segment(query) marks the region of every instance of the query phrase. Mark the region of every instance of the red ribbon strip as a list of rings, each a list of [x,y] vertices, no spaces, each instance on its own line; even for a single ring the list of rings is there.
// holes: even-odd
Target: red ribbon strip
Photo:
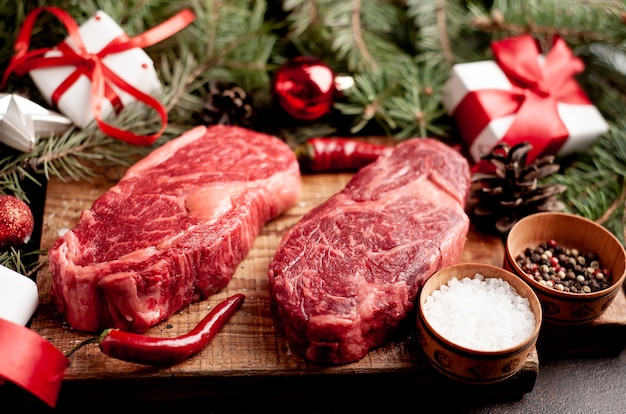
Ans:
[[[12,322],[0,318],[0,377],[5,379],[21,387],[52,407],[56,406],[57,401],[65,371],[70,362],[63,353],[48,341],[30,329]]]
[[[2,86],[3,88],[9,76],[13,72],[21,76],[34,69],[58,66],[75,66],[76,70],[58,87],[51,98],[55,105],[63,94],[76,80],[82,73],[91,79],[91,91],[90,108],[101,130],[108,135],[134,145],[152,145],[160,136],[167,126],[167,112],[163,105],[155,98],[142,92],[126,82],[103,63],[102,59],[108,55],[125,51],[134,48],[143,48],[155,44],[181,30],[195,20],[195,16],[191,10],[185,9],[163,23],[143,33],[131,38],[125,35],[115,39],[95,54],[88,53],[79,32],[79,27],[68,13],[61,9],[53,6],[44,6],[35,9],[27,15],[14,46],[15,53],[3,77]],[[102,102],[106,98],[110,101],[118,113],[121,108],[121,102],[112,89],[113,85],[154,109],[160,115],[161,127],[159,131],[151,135],[141,135],[117,128],[104,122],[102,118]],[[29,51],[33,27],[38,15],[45,11],[50,12],[61,21],[68,31],[68,35],[77,51],[63,43],[54,48],[45,48]],[[62,55],[46,57],[46,53],[53,50],[62,51]]]
[[[586,105],[592,104],[573,76],[584,70],[584,63],[573,54],[561,38],[556,37],[543,65],[539,63],[540,51],[536,42],[530,35],[523,35],[496,42],[491,45],[497,63],[508,78],[512,86],[511,90],[486,89],[469,92],[456,108],[453,115],[457,124],[461,126],[465,141],[471,144],[482,130],[493,120],[510,115],[515,115],[514,123],[500,140],[512,146],[523,141],[530,141],[533,147],[526,158],[529,163],[543,155],[556,154],[569,137],[569,132],[558,114],[557,103],[581,104]]]

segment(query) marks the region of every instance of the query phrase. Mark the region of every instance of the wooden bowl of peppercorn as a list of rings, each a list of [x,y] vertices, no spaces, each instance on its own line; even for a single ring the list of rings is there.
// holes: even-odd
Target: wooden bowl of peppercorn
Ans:
[[[533,288],[540,300],[543,312],[543,319],[546,324],[562,325],[581,325],[591,322],[606,311],[620,291],[626,277],[626,253],[622,244],[615,236],[601,225],[581,216],[563,212],[546,212],[532,214],[518,221],[511,229],[507,237],[503,267],[519,276]]]

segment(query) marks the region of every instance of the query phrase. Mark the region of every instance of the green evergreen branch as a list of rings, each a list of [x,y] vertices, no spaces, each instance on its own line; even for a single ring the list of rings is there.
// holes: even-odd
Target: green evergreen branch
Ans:
[[[39,256],[46,253],[40,250],[30,251],[26,251],[23,249],[18,249],[11,247],[6,250],[0,252],[0,265],[4,266],[28,277],[34,278],[36,273],[46,261],[45,259],[40,262]]]
[[[475,14],[474,23],[478,29],[489,32],[501,37],[531,33],[538,38],[548,40],[557,35],[566,39],[571,43],[602,41],[615,44],[625,40],[626,34],[624,27],[624,16],[626,12],[626,6],[622,1],[554,0],[530,0],[522,2],[514,0],[497,0],[489,10],[479,6],[471,7]]]
[[[339,102],[334,105],[341,113],[347,116],[354,116],[354,122],[350,132],[356,134],[366,127],[372,121],[376,121],[382,128],[390,133],[396,128],[395,122],[387,111],[386,101],[393,96],[400,87],[396,79],[385,72],[378,72],[374,73],[365,73],[354,77],[355,85],[344,92],[348,102]]]
[[[413,22],[418,32],[415,38],[415,49],[424,52],[438,53],[442,54],[443,59],[450,64],[454,61],[454,54],[450,42],[450,38],[456,30],[454,26],[455,17],[459,17],[459,10],[458,5],[455,1],[437,0],[407,0],[407,15]]]
[[[626,121],[619,124],[611,126],[609,133],[595,141],[593,145],[583,153],[577,154],[571,160],[560,160],[565,162],[565,166],[560,172],[547,178],[547,182],[563,184],[568,188],[562,199],[566,204],[567,211],[582,215],[603,224],[624,243],[624,237],[626,214],[624,201],[626,197]]]
[[[368,69],[373,70],[379,69],[379,65],[375,60],[369,50],[365,39],[366,35],[362,29],[361,15],[362,9],[362,4],[360,0],[352,0],[354,1],[338,2],[336,12],[329,15],[328,22],[332,25],[337,28],[335,37],[331,46],[336,52],[339,59],[345,59],[348,63],[348,69],[352,71],[360,72]]]

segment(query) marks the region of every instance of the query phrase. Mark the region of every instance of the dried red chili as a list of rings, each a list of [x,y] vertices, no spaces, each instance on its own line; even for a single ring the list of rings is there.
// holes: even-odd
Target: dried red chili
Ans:
[[[357,139],[338,137],[318,137],[308,139],[296,149],[296,154],[303,170],[314,172],[319,172],[356,171],[376,160],[379,156],[387,153],[391,151],[392,147],[388,145],[380,144]]]
[[[74,351],[88,343],[97,343],[103,353],[111,357],[129,362],[152,365],[173,365],[186,359],[204,349],[235,312],[239,309],[246,297],[242,294],[235,294],[216,305],[189,333],[173,338],[165,338],[155,337],[134,333],[121,331],[117,329],[106,329],[97,337],[88,339],[75,347],[65,355],[69,357]]]

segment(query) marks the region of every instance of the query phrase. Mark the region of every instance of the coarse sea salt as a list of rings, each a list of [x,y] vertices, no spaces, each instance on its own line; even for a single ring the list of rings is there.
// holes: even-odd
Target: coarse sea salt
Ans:
[[[481,351],[495,351],[507,349],[518,345],[528,338],[534,330],[536,321],[527,298],[522,297],[509,283],[500,278],[486,278],[477,272],[474,277],[454,278],[427,297],[422,309],[424,317],[435,331],[448,340],[466,348]]]

